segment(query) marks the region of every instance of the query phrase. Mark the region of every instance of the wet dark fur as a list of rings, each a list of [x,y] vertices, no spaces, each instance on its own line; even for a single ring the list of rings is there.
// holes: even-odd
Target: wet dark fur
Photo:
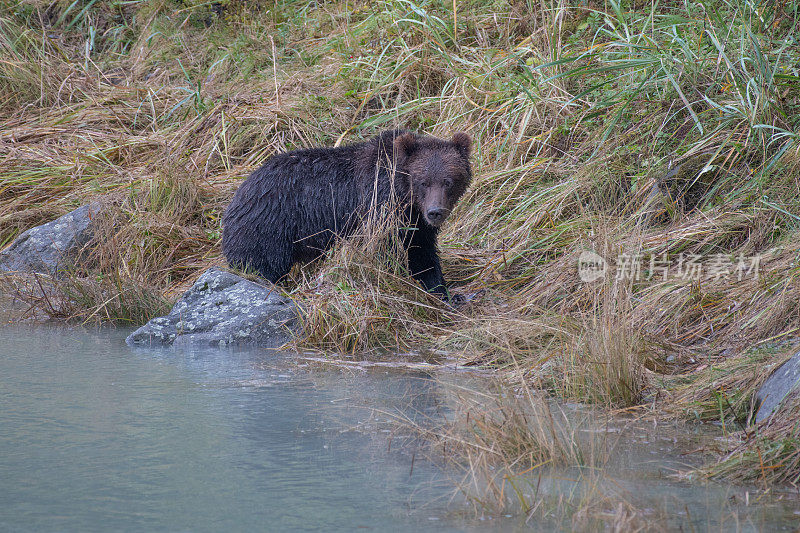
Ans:
[[[312,260],[331,247],[337,237],[346,237],[358,229],[374,202],[382,206],[394,198],[398,201],[409,229],[404,230],[403,241],[408,252],[409,268],[412,274],[428,291],[448,297],[438,255],[437,242],[439,227],[465,191],[471,179],[469,159],[470,139],[465,133],[457,133],[451,142],[402,130],[384,131],[370,141],[343,147],[305,149],[273,156],[241,184],[223,218],[223,251],[230,266],[252,268],[273,283],[284,276],[295,262]]]

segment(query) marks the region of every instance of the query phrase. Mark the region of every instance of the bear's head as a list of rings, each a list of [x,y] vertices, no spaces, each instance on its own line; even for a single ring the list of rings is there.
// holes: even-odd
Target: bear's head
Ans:
[[[410,187],[413,203],[422,214],[427,223],[437,228],[442,225],[466,190],[471,180],[472,176],[469,160],[471,145],[471,138],[467,133],[459,132],[454,135],[450,141],[406,132],[394,139],[394,148],[397,164],[410,179]]]

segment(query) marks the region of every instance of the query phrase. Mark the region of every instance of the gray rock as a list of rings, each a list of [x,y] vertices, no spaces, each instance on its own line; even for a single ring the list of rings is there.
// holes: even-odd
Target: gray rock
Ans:
[[[29,273],[36,272],[54,275],[61,269],[69,267],[68,260],[76,254],[93,236],[93,219],[101,207],[99,203],[92,203],[81,207],[51,222],[29,229],[21,234],[11,245],[0,253],[0,271]]]
[[[127,345],[203,345],[222,346],[242,344],[274,345],[285,341],[298,316],[295,303],[280,295],[273,287],[260,285],[227,272],[212,267],[200,276],[195,283],[174,306],[168,316],[154,318],[126,338]]]
[[[757,406],[759,405],[755,418],[757,424],[768,418],[777,410],[784,399],[794,390],[795,390],[800,382],[800,352],[798,352],[771,374],[758,391],[756,395]]]

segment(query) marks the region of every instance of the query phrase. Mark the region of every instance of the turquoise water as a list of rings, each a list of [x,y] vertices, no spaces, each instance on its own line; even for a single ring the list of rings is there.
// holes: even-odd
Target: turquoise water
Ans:
[[[397,426],[375,411],[402,411],[413,417],[428,417],[442,407],[436,384],[424,375],[308,369],[289,364],[283,354],[259,350],[223,351],[135,350],[124,345],[125,330],[96,333],[40,328],[0,328],[0,530],[63,531],[153,530],[184,531],[244,531],[463,530],[472,526],[448,520],[448,501],[454,491],[434,465],[415,456],[417,446],[397,432]]]
[[[489,390],[489,381],[458,372],[436,380],[421,372],[333,367],[299,359],[297,355],[260,349],[131,349],[123,343],[128,330],[92,330],[39,327],[0,327],[0,531],[475,531],[600,529],[613,526],[692,531],[757,531],[794,530],[800,517],[797,497],[787,493],[765,496],[751,488],[677,481],[671,474],[687,468],[695,450],[715,446],[715,428],[629,419],[600,422],[582,407],[553,406],[557,424],[573,428],[575,438],[595,442],[592,453],[605,458],[598,468],[541,469],[515,482],[518,489],[538,509],[527,522],[524,514],[505,517],[515,509],[478,516],[454,488],[461,475],[432,461],[401,418],[420,425],[437,424],[459,407],[455,398],[467,389]]]

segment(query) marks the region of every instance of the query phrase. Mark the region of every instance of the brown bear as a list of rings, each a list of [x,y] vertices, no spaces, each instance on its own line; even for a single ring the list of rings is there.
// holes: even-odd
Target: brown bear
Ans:
[[[336,239],[352,235],[366,219],[371,208],[393,202],[400,206],[403,219],[401,232],[411,274],[427,291],[449,299],[436,248],[439,229],[469,185],[472,175],[469,160],[472,139],[465,133],[456,133],[449,141],[404,130],[389,130],[368,141],[343,147],[303,149],[272,156],[241,184],[223,218],[223,252],[230,266],[254,269],[269,281],[275,282],[288,273],[294,263],[313,260],[331,247]]]

